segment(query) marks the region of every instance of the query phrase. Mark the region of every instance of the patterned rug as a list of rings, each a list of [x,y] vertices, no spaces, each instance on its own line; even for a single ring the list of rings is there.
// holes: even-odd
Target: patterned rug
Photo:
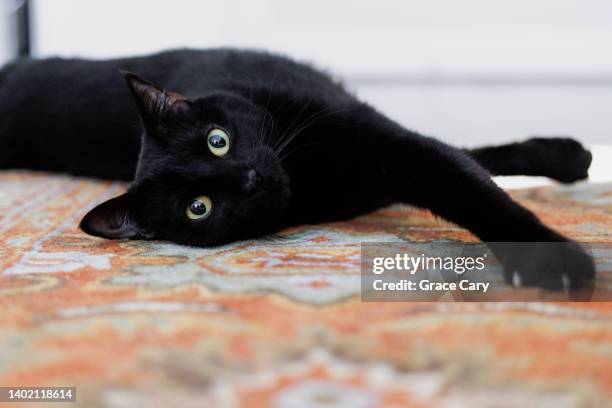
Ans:
[[[362,242],[447,240],[474,241],[474,236],[423,211],[404,206],[394,206],[348,222],[294,228],[267,239],[238,243],[214,249],[188,248],[163,242],[109,241],[85,235],[77,229],[78,221],[91,207],[123,191],[126,185],[26,172],[0,172],[0,386],[77,386],[77,402],[65,406],[100,407],[378,407],[599,407],[609,405],[612,397],[612,303],[511,302],[507,303],[363,303],[359,296],[359,249]],[[561,232],[583,242],[612,242],[612,184],[584,184],[571,187],[552,187],[512,191],[513,196]],[[607,252],[602,264],[612,271],[612,260]],[[610,281],[598,284],[612,288]]]

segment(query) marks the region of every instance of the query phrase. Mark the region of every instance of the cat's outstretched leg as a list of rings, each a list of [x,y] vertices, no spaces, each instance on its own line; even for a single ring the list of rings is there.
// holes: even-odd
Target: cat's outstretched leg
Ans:
[[[466,153],[434,139],[416,134],[378,116],[368,132],[378,141],[384,140],[384,152],[380,158],[383,171],[381,177],[387,184],[387,191],[394,195],[394,199],[429,209],[434,213],[469,230],[489,245],[504,266],[506,280],[511,283],[553,289],[578,288],[592,281],[595,275],[593,261],[577,244],[547,227],[531,212],[514,201],[490,179],[490,174]],[[544,250],[531,242],[556,242],[562,245],[549,246]],[[511,246],[494,244],[498,242],[514,242],[519,243]]]
[[[569,138],[532,138],[523,142],[463,150],[494,175],[513,175],[544,176],[565,183],[569,183],[588,178],[588,171],[592,158],[591,153],[587,150],[576,140]]]

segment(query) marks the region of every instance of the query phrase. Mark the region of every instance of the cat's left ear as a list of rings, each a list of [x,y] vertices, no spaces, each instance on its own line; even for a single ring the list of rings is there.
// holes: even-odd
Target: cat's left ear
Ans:
[[[134,218],[134,201],[131,193],[127,193],[111,199],[99,205],[86,214],[80,224],[80,228],[88,234],[110,239],[128,239],[142,237],[145,235],[138,226]]]
[[[120,71],[136,101],[142,117],[145,119],[150,118],[158,120],[169,114],[176,113],[188,110],[190,105],[189,101],[183,96],[173,92],[168,92],[157,87],[144,80],[135,74],[127,71],[120,70]]]

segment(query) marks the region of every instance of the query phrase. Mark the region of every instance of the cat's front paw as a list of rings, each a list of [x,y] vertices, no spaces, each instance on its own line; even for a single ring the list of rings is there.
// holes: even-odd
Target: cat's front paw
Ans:
[[[563,183],[570,183],[588,178],[588,172],[592,159],[592,154],[579,142],[571,138],[558,138],[532,138],[523,143],[531,149],[533,149],[542,160],[539,165],[545,166],[546,170],[547,176]]]
[[[578,289],[592,284],[595,277],[595,267],[592,257],[583,250],[578,244],[571,242],[554,243],[550,242],[526,242],[524,243],[511,243],[504,249],[501,258],[504,268],[504,276],[506,281],[516,287],[526,286],[543,288],[553,290]]]

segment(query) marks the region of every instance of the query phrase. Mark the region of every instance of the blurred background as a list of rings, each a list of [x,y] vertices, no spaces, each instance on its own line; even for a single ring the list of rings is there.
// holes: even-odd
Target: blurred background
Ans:
[[[261,48],[279,52],[312,63],[343,79],[350,89],[405,126],[459,145],[476,145],[520,139],[530,135],[572,135],[590,145],[612,144],[612,0],[524,0],[502,1],[480,0],[338,1],[312,0],[305,2],[278,0],[183,0],[163,1],[1,0],[0,63],[20,55],[43,57],[55,55],[104,58],[147,53],[169,48],[233,46]]]

